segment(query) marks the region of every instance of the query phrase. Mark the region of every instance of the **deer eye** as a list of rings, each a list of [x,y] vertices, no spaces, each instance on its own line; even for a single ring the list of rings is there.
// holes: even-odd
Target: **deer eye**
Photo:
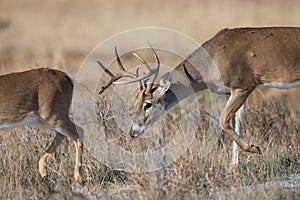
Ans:
[[[145,103],[144,101],[143,108],[145,111],[152,107],[152,103],[146,102]]]

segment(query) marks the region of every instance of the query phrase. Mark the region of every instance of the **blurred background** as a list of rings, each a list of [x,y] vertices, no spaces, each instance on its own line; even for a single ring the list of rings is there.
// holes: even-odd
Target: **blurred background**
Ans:
[[[25,69],[45,66],[63,69],[74,74],[87,54],[99,43],[113,35],[129,29],[153,26],[173,29],[188,35],[200,43],[206,41],[221,29],[228,27],[267,26],[300,26],[299,15],[300,2],[296,0],[289,0],[285,1],[277,0],[260,1],[256,0],[182,0],[178,1],[166,0],[154,0],[150,1],[128,0],[124,1],[120,0],[53,0],[49,1],[29,0],[0,0],[0,74]]]

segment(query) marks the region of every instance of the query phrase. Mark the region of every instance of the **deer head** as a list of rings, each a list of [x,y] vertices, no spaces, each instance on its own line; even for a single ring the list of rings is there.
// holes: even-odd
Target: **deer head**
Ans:
[[[100,94],[105,90],[112,84],[127,84],[135,82],[139,82],[139,87],[132,96],[130,102],[129,110],[132,120],[132,124],[129,133],[131,137],[138,137],[145,133],[150,126],[162,115],[165,110],[165,104],[164,97],[169,88],[171,84],[171,74],[167,73],[162,76],[158,84],[154,84],[159,72],[160,66],[160,62],[158,56],[155,51],[150,44],[149,44],[156,59],[156,67],[152,69],[149,63],[141,57],[135,53],[133,55],[143,64],[147,67],[148,73],[142,76],[139,75],[139,69],[138,67],[135,74],[127,71],[122,64],[122,63],[115,47],[115,51],[116,55],[118,64],[120,69],[119,73],[115,75],[110,72],[100,61],[97,61],[101,68],[112,78],[106,85],[102,87],[99,93]],[[123,77],[130,77],[130,81],[117,81]]]

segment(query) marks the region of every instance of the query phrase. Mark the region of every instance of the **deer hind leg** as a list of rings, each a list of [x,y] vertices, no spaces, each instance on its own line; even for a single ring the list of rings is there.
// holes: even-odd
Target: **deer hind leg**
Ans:
[[[82,158],[83,148],[82,137],[77,133],[76,129],[75,124],[74,125],[72,121],[71,123],[73,124],[72,129],[74,130],[75,127],[75,132],[73,131],[72,133],[76,133],[72,140],[73,140],[75,146],[76,154],[75,166],[74,173],[74,178],[76,182],[82,183],[81,169],[82,165]],[[78,131],[82,133],[83,133],[83,129],[82,129],[79,127],[77,127]]]
[[[248,143],[242,139],[242,137],[238,134],[235,131],[232,127],[230,127],[229,123],[235,113],[241,106],[245,101],[249,95],[252,91],[252,89],[250,90],[238,89],[234,89],[231,91],[231,95],[223,112],[220,119],[220,123],[223,130],[227,135],[229,135],[232,140],[235,141],[238,146],[244,151],[246,151],[252,153],[257,153],[261,154],[261,151],[259,147]]]
[[[56,133],[56,135],[53,141],[50,146],[46,151],[41,157],[39,161],[39,173],[40,173],[42,177],[46,177],[47,174],[46,169],[47,162],[51,155],[55,152],[57,148],[61,143],[65,137],[65,136],[59,133]]]
[[[76,158],[75,163],[74,176],[75,182],[82,182],[81,170],[82,162],[82,158],[83,148],[82,139],[77,132],[76,125],[72,122],[71,122],[69,118],[64,118],[64,120],[53,120],[55,121],[48,120],[48,124],[57,132],[56,136],[54,140],[47,151],[46,152],[41,158],[39,164],[39,170],[42,176],[46,176],[46,170],[45,168],[47,160],[55,151],[59,145],[62,141],[64,137],[68,138],[70,142],[74,142],[76,151]],[[79,126],[78,129],[82,134],[84,132],[83,131]]]
[[[68,137],[69,141],[74,143],[76,152],[75,164],[74,175],[75,182],[83,183],[82,182],[81,168],[82,166],[82,158],[83,148],[82,137],[80,137],[78,133],[79,131],[81,135],[82,132],[83,134],[83,130],[79,127],[76,128],[75,124],[69,120],[67,120],[64,124],[64,126],[56,129],[58,131],[62,133],[64,133],[65,136]]]

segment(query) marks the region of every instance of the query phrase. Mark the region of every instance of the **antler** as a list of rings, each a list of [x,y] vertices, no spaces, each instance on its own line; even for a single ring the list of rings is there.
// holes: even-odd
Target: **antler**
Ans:
[[[147,87],[145,93],[146,94],[151,94],[151,91],[155,81],[158,75],[160,66],[160,61],[157,54],[154,49],[149,42],[147,42],[151,48],[156,59],[157,66],[155,69],[154,67],[155,71],[155,72],[152,80],[149,80],[149,84],[148,82]],[[152,71],[151,70],[150,64],[141,57],[135,53],[132,54],[139,59],[148,69],[148,70]]]
[[[131,83],[138,82],[145,79],[149,77],[157,72],[159,68],[150,69],[152,68],[149,66],[147,66],[149,73],[143,76],[139,77],[135,74],[127,71],[124,67],[121,61],[117,51],[117,47],[115,47],[115,52],[117,59],[118,65],[120,69],[120,72],[115,75],[110,71],[98,60],[97,62],[102,69],[111,77],[109,82],[100,89],[99,94],[103,93],[111,84],[127,84]],[[132,78],[131,80],[127,81],[116,81],[122,78],[123,77],[128,77]]]
[[[115,47],[115,52],[117,59],[118,65],[121,71],[117,74],[115,75],[111,72],[98,60],[97,62],[99,65],[111,78],[110,80],[106,85],[102,86],[101,91],[100,89],[99,94],[103,93],[108,87],[116,81],[123,77],[128,77],[135,78],[136,76],[134,74],[127,71],[122,64],[121,60],[120,59],[117,51],[117,47]]]

